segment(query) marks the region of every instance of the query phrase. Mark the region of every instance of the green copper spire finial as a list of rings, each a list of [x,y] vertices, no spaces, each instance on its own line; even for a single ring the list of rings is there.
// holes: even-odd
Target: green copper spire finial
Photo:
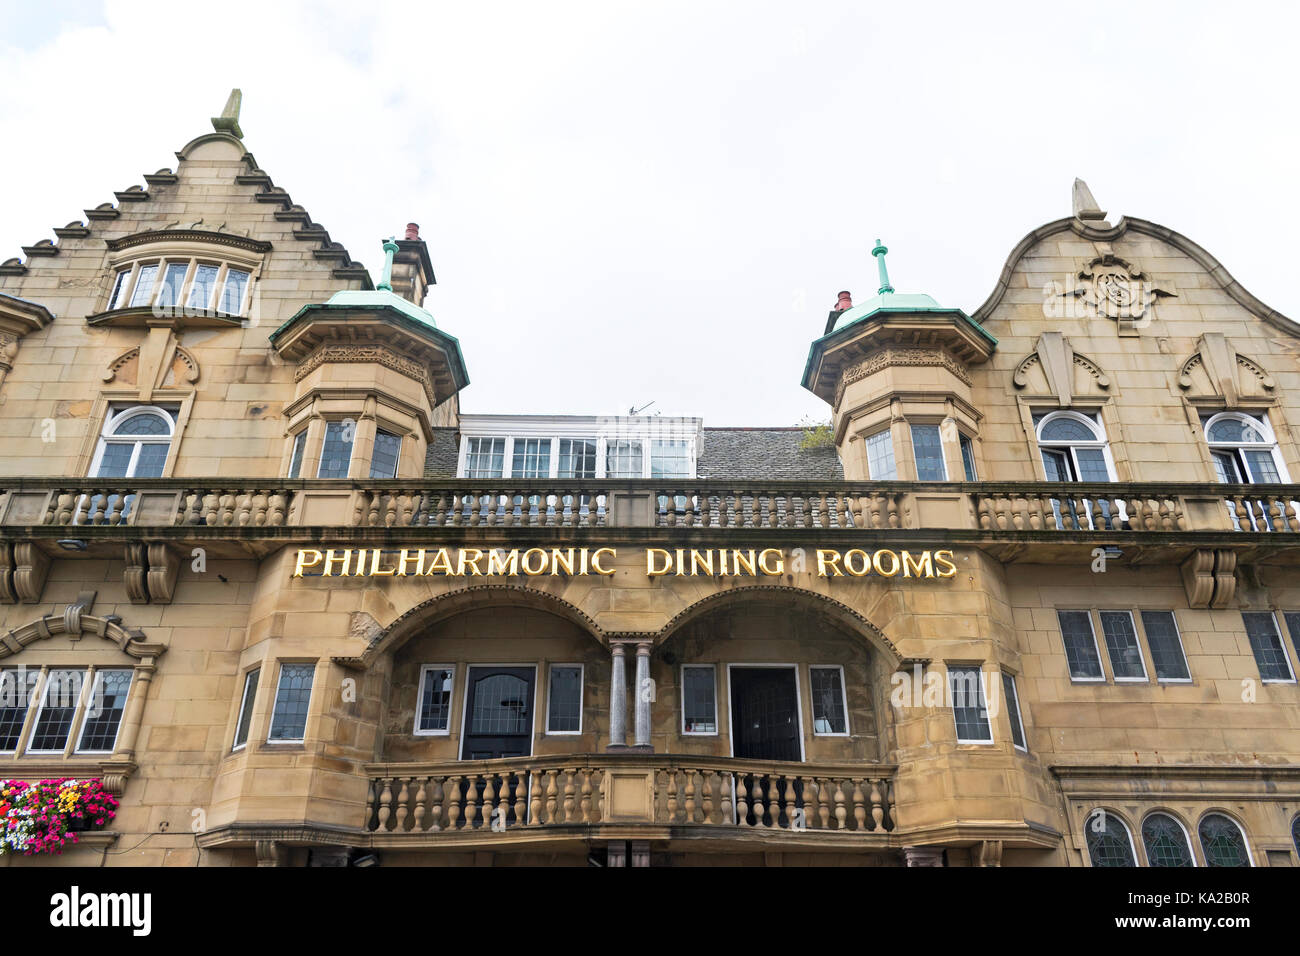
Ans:
[[[877,294],[893,294],[895,291],[890,282],[887,271],[885,259],[888,250],[878,238],[871,254],[877,258],[880,284]]]
[[[392,285],[391,281],[394,256],[399,250],[398,244],[391,237],[382,244],[385,254],[385,262],[380,282],[376,289],[381,291],[392,291]]]

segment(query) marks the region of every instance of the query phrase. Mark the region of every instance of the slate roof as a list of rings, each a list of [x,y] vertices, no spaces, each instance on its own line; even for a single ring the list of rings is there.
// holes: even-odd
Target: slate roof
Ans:
[[[459,454],[459,429],[452,427],[434,427],[433,436],[426,453],[425,478],[456,478]]]
[[[803,449],[799,447],[806,431],[799,427],[747,428],[716,428],[704,427],[703,432],[703,452],[697,464],[698,477],[725,480],[804,479],[844,480],[843,469],[834,447]]]

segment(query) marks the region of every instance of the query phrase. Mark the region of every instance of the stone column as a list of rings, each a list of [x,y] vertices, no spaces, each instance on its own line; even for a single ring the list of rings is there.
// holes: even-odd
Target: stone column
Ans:
[[[609,743],[607,749],[624,749],[626,745],[626,701],[627,693],[625,664],[624,660],[625,648],[621,643],[615,643],[611,645],[612,661],[612,675],[610,693],[609,718]]]
[[[634,694],[635,720],[634,724],[635,736],[635,746],[639,749],[651,750],[651,706],[654,696],[650,678],[650,661],[651,643],[647,642],[638,642],[636,652],[636,677]]]

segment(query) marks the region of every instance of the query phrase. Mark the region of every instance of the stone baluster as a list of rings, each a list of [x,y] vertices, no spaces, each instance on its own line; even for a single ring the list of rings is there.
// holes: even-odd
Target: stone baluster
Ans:
[[[702,793],[701,797],[702,823],[709,825],[713,824],[714,804],[713,781],[715,775],[714,771],[705,769],[701,771],[701,785]]]
[[[580,795],[580,801],[581,823],[588,824],[593,823],[592,814],[592,785],[591,781],[592,771],[589,767],[582,770],[582,783]]]
[[[397,800],[396,819],[394,828],[395,832],[406,832],[406,822],[409,812],[409,792],[408,785],[412,778],[400,778],[401,782]]]
[[[495,784],[495,774],[490,771],[484,773],[484,787],[481,793],[477,793],[477,787],[473,788],[478,798],[476,802],[481,803],[482,827],[489,827],[493,822],[492,818],[496,803],[495,799],[496,793]]]
[[[884,812],[883,799],[883,780],[874,777],[870,782],[870,788],[871,813],[873,824],[871,828],[875,831],[881,831],[883,827]]]
[[[853,812],[856,830],[861,831],[865,830],[866,809],[863,788],[863,782],[861,778],[854,778],[853,783]]]
[[[382,778],[382,787],[379,798],[378,823],[378,830],[382,832],[389,830],[388,823],[392,813],[392,793],[391,786],[393,778]]]
[[[372,823],[375,819],[377,811],[378,789],[378,780],[371,779],[367,791],[367,797],[365,813],[365,829],[370,830],[374,830]]]
[[[478,786],[479,775],[475,773],[466,774],[465,802],[465,815],[463,829],[473,829],[480,818],[481,796]]]
[[[719,774],[720,782],[719,805],[719,824],[726,825],[735,823],[733,807],[731,800],[732,774],[725,772]]]
[[[795,791],[795,778],[788,776],[785,779],[785,784],[782,803],[782,810],[787,821],[787,826],[793,826],[794,814],[797,807],[797,799]]]
[[[544,771],[537,770],[531,773],[531,778],[529,810],[529,826],[539,826],[543,824],[544,801]]]
[[[461,777],[457,775],[450,778],[452,782],[452,786],[448,794],[448,804],[447,808],[448,818],[447,830],[456,830],[461,828],[461,816],[462,812],[460,804],[462,796]]]
[[[761,828],[767,826],[764,822],[764,815],[767,809],[767,800],[762,776],[756,772],[752,775],[751,800],[751,806],[755,821],[755,826]]]
[[[833,796],[827,779],[821,778],[816,781],[819,801],[818,816],[820,823],[820,829],[827,830],[831,828],[830,823],[832,808]]]
[[[415,804],[412,816],[412,830],[422,832],[426,829],[424,821],[426,814],[426,784],[429,778],[421,777],[418,781],[417,791],[415,795]]]
[[[430,777],[432,786],[429,800],[430,806],[430,813],[428,831],[435,832],[442,830],[443,804],[446,798],[443,786],[444,777],[438,776]]]
[[[685,782],[683,799],[684,817],[684,823],[691,824],[696,822],[695,815],[696,807],[695,794],[696,796],[695,778],[696,771],[692,768],[682,768]]]
[[[511,806],[513,789],[510,784],[511,774],[508,770],[502,773],[501,785],[498,793],[497,812],[501,827],[506,829]],[[522,823],[517,818],[516,823]]]
[[[557,778],[558,770],[551,770],[547,772],[546,801],[546,815],[548,823],[561,823],[565,821],[557,818],[558,794]]]
[[[804,778],[803,797],[805,820],[805,826],[810,829],[816,829],[819,809],[819,790],[815,778]]]
[[[847,812],[846,803],[846,797],[842,785],[843,781],[837,778],[833,781],[835,786],[834,795],[834,811],[836,822],[835,829],[840,830],[846,829]]]
[[[736,794],[736,824],[742,826],[748,825],[747,817],[749,812],[748,795],[744,773],[737,773],[735,778]]]
[[[678,794],[677,775],[678,771],[674,768],[666,770],[667,778],[667,796],[666,801],[668,818],[667,822],[672,824],[677,822],[678,804]]]
[[[577,768],[562,771],[565,775],[564,798],[564,822],[569,823],[576,822],[576,790]]]

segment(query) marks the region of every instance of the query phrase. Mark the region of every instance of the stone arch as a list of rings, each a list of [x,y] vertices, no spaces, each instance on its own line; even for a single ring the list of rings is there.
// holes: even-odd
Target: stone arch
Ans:
[[[575,605],[548,592],[509,584],[492,584],[467,587],[447,592],[416,605],[375,635],[360,658],[367,667],[382,655],[393,653],[419,632],[431,626],[468,611],[508,607],[533,609],[559,617],[576,625],[603,648],[608,644],[607,637],[593,619]]]
[[[718,592],[692,604],[673,617],[655,636],[655,644],[660,645],[689,623],[709,613],[734,604],[758,601],[808,609],[835,623],[848,632],[863,639],[868,646],[882,655],[891,669],[897,669],[904,659],[892,641],[863,615],[846,604],[814,591],[787,585],[758,584],[733,588]]]
[[[66,635],[77,638],[85,634],[92,635],[116,644],[124,654],[141,661],[151,661],[166,651],[166,645],[147,641],[144,633],[137,628],[126,628],[116,615],[101,617],[85,614],[81,605],[69,605],[62,614],[50,614],[0,635],[0,659],[17,654],[36,642],[60,635]]]

